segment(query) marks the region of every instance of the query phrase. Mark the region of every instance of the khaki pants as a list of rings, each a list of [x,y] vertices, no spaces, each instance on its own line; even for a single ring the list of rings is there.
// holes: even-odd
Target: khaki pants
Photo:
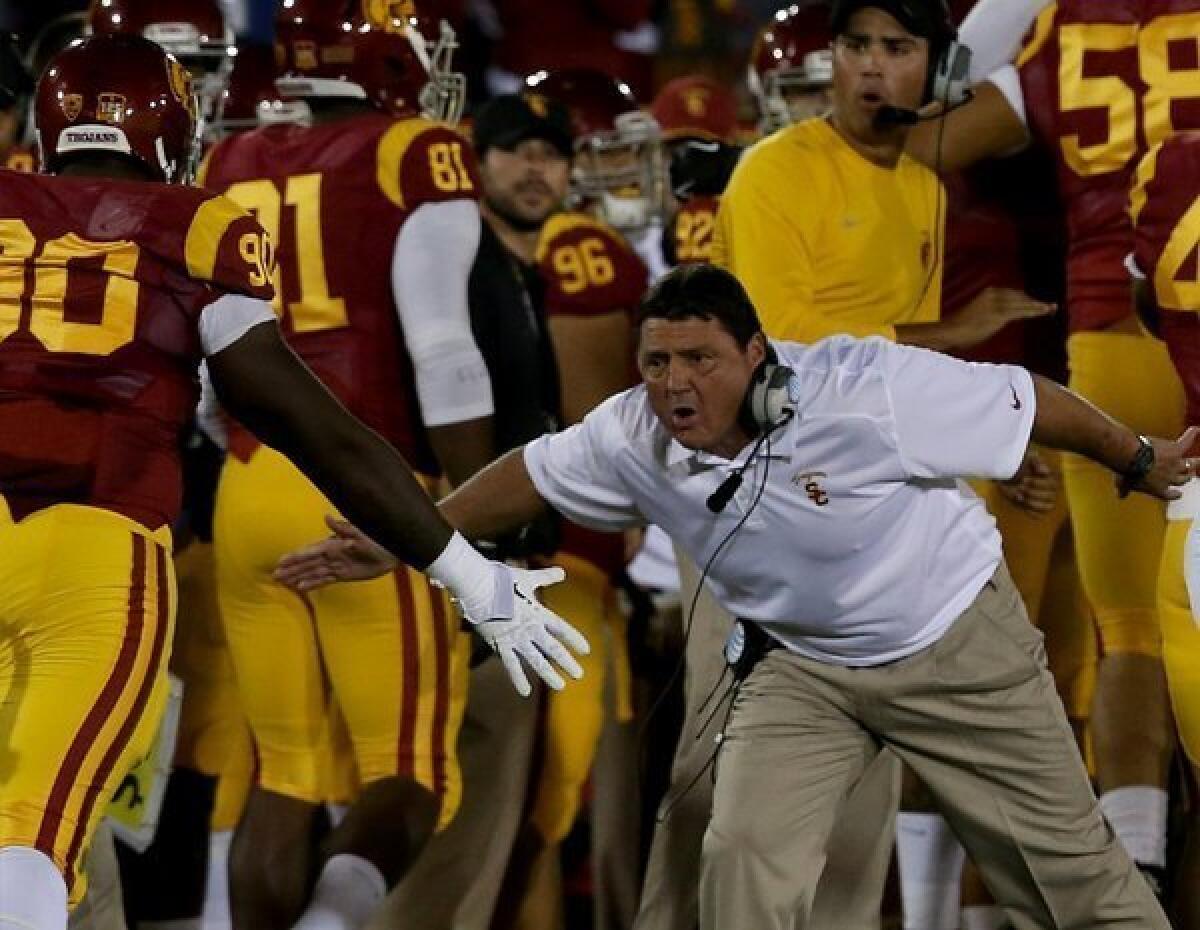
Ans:
[[[718,685],[726,666],[722,649],[733,621],[706,589],[700,592],[692,619],[685,660],[685,716],[672,768],[671,781],[654,833],[634,930],[694,930],[698,919],[699,901],[695,880],[700,871],[702,842],[712,809],[713,789],[711,773],[702,772],[715,750],[715,739],[726,719],[728,698],[718,704],[729,679]],[[808,927],[823,930],[874,930],[880,926],[880,906],[893,846],[895,813],[899,805],[901,766],[891,753],[880,753],[855,786],[847,806],[853,815],[843,818],[830,843],[828,860]],[[677,550],[684,622],[699,581],[697,568]]]
[[[738,694],[719,760],[713,817],[704,841],[701,889],[702,930],[806,928],[833,825],[846,815],[846,796],[883,747],[888,747],[920,776],[982,873],[991,892],[1016,928],[1169,928],[1162,911],[1101,816],[1045,660],[1041,634],[1030,625],[1006,569],[1002,569],[938,643],[909,658],[879,667],[854,669],[816,662],[776,648],[757,665]]]

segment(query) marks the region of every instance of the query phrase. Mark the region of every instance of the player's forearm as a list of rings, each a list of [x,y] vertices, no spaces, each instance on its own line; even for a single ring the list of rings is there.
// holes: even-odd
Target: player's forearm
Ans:
[[[1132,430],[1112,418],[1078,395],[1039,375],[1034,375],[1036,409],[1031,440],[1039,444],[1078,454],[1106,466],[1116,472],[1123,472],[1134,459],[1139,447],[1138,437]]]
[[[380,437],[354,418],[285,345],[275,325],[255,327],[233,344],[208,358],[208,367],[216,394],[227,411],[261,440],[287,456],[348,518],[404,562],[423,569],[443,551],[452,532],[401,456]]]
[[[492,539],[521,528],[542,514],[547,507],[530,478],[524,459],[523,448],[516,448],[483,469],[439,504],[442,516],[455,528],[469,539]]]
[[[343,410],[335,423],[324,416],[325,428],[276,438],[273,444],[289,457],[330,500],[344,516],[404,562],[424,570],[443,551],[453,532],[424,488],[417,481],[406,461],[386,442]]]

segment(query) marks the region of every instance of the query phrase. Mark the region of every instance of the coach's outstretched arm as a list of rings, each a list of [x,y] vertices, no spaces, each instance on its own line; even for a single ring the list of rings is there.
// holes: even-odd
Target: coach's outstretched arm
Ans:
[[[257,325],[230,346],[208,357],[208,367],[214,388],[224,408],[263,441],[289,457],[339,509],[400,560],[422,570],[450,590],[482,637],[498,652],[519,693],[528,694],[531,690],[518,656],[554,689],[565,685],[551,660],[573,677],[580,678],[583,671],[564,645],[586,655],[589,644],[575,629],[537,602],[536,588],[562,580],[563,570],[526,571],[484,558],[449,525],[417,481],[400,454],[350,414],[287,347],[273,322]]]
[[[1034,374],[1036,407],[1032,438],[1037,443],[1082,455],[1107,467],[1117,474],[1122,492],[1139,491],[1166,500],[1177,499],[1181,495],[1177,488],[1194,476],[1199,460],[1187,457],[1200,429],[1192,426],[1177,440],[1140,436],[1081,397],[1049,379]]]
[[[534,485],[525,464],[523,447],[511,451],[483,469],[437,506],[447,521],[468,538],[491,538],[518,528],[538,517],[547,506]],[[330,517],[327,521],[333,533],[331,537],[285,556],[280,562],[275,573],[276,580],[302,593],[334,582],[375,578],[393,569],[397,561],[388,551],[351,523]]]

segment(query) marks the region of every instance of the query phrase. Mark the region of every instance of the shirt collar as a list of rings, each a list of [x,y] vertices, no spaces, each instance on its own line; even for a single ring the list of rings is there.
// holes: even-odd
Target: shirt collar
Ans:
[[[672,437],[667,450],[666,458],[668,467],[673,467],[685,462],[691,463],[698,467],[709,468],[717,467],[734,468],[742,464],[757,440],[752,441],[733,461],[705,451],[689,449]],[[771,459],[790,462],[792,456],[789,448],[779,441],[782,437],[773,437],[770,443],[763,443],[758,452],[756,459]]]

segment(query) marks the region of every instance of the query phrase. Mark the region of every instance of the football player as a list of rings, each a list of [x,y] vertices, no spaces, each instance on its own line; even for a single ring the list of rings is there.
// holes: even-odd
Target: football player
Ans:
[[[1128,0],[1103,5],[1077,0],[990,3],[984,0],[964,22],[962,39],[979,53],[979,72],[993,64],[1002,66],[976,88],[974,99],[941,122],[923,122],[910,137],[913,152],[927,162],[953,171],[986,156],[1014,151],[1035,139],[1054,152],[1060,194],[1067,212],[1069,241],[1067,303],[1070,386],[1105,411],[1146,434],[1179,432],[1183,418],[1183,391],[1164,346],[1145,334],[1133,313],[1124,261],[1134,242],[1125,202],[1140,155],[1175,131],[1200,126],[1200,112],[1188,102],[1197,84],[1195,61],[1177,50],[1196,47],[1200,2],[1185,0],[1149,5]],[[1091,721],[1101,805],[1132,856],[1160,887],[1166,863],[1167,774],[1174,743],[1162,663],[1156,585],[1166,523],[1161,503],[1119,496],[1109,478],[1077,457],[1064,456],[1064,477],[1082,583],[1096,621],[1102,649]],[[1011,65],[1006,65],[1025,24],[1018,13],[1037,20]]]
[[[685,76],[666,83],[649,109],[658,124],[669,157],[668,178],[675,205],[666,224],[663,239],[664,260],[671,266],[684,262],[709,261],[719,199],[742,151],[735,143],[737,129],[736,100],[725,87],[703,76]]]
[[[412,3],[294,0],[281,6],[276,21],[278,92],[310,107],[312,126],[272,125],[222,141],[206,155],[201,181],[253,212],[278,243],[277,307],[288,342],[352,411],[404,452],[431,490],[440,472],[457,484],[491,459],[494,449],[491,381],[470,327],[467,292],[480,235],[479,174],[469,143],[449,126],[460,114],[465,90],[461,76],[448,69],[455,39],[449,25],[420,17]],[[295,465],[234,424],[217,498],[215,533],[219,597],[240,691],[258,751],[259,777],[230,852],[234,925],[262,927],[274,919],[292,921],[308,906],[302,927],[317,927],[348,898],[356,902],[353,922],[362,922],[387,889],[398,881],[432,834],[452,819],[462,790],[454,746],[464,706],[468,649],[443,593],[406,570],[374,584],[302,600],[271,580],[271,569],[282,554],[321,535],[332,506]],[[344,718],[363,791],[325,845],[327,858],[310,899],[308,837],[326,794],[330,709],[336,704]],[[282,655],[292,671],[285,679],[277,674]]]
[[[1131,197],[1131,214],[1135,232],[1134,249],[1128,264],[1135,279],[1139,305],[1146,309],[1164,341],[1185,389],[1187,423],[1200,423],[1200,283],[1196,254],[1200,231],[1200,132],[1181,132],[1168,137],[1144,156],[1137,170]],[[1158,605],[1163,637],[1163,656],[1178,733],[1195,778],[1200,772],[1200,541],[1196,536],[1200,509],[1200,479],[1193,479],[1183,490],[1183,497],[1168,504],[1166,537],[1158,582]],[[1176,878],[1176,918],[1185,930],[1200,928],[1200,897],[1197,893],[1200,864],[1200,816],[1193,805],[1190,813],[1188,842]]]
[[[209,842],[208,819],[199,812],[213,809],[220,777],[226,770],[243,779],[253,764],[246,726],[238,704],[217,605],[211,540],[212,504],[221,452],[202,430],[195,429],[184,445],[184,518],[176,528],[174,553],[179,599],[170,671],[184,684],[172,771],[152,846],[141,855],[120,847],[126,913],[130,922],[198,919],[205,899],[205,857],[195,855],[195,846]],[[93,35],[123,34],[144,36],[167,50],[189,70],[199,100],[202,141],[214,138],[218,114],[237,58],[232,31],[217,0],[170,0],[164,3],[141,0],[92,0],[87,12],[86,33]],[[227,779],[222,790],[220,819],[228,821],[232,807],[235,820],[245,788]],[[153,797],[153,785],[142,784],[141,793]],[[158,777],[152,768],[138,770],[148,778]]]
[[[631,242],[644,259],[658,255],[658,237],[661,225],[663,180],[659,129],[652,116],[641,108],[627,84],[600,71],[579,68],[536,72],[525,79],[526,88],[565,103],[571,111],[575,134],[575,158],[573,163],[572,194],[574,205],[615,229]]]
[[[800,0],[777,11],[772,19],[756,35],[747,72],[747,83],[759,112],[759,129],[764,136],[792,124],[827,112],[832,103],[833,56],[829,31],[829,8],[826,0]]]
[[[402,557],[448,585],[484,636],[515,662],[515,648],[536,670],[560,681],[534,640],[569,671],[574,665],[552,630],[585,649],[586,645],[534,601],[534,589],[558,574],[527,574],[479,557],[440,517],[410,469],[391,447],[347,413],[285,346],[270,305],[274,269],[269,238],[251,217],[227,199],[186,186],[197,139],[197,109],[187,69],[157,45],[137,36],[103,36],[72,46],[53,59],[38,87],[35,114],[43,165],[52,176],[0,172],[0,547],[0,627],[0,693],[5,694],[5,748],[0,760],[0,926],[60,930],[85,889],[78,866],[103,807],[135,758],[145,752],[163,706],[175,597],[169,534],[180,499],[179,443],[197,398],[196,366],[205,355],[223,406],[264,440],[297,459],[344,510],[365,522]]]

